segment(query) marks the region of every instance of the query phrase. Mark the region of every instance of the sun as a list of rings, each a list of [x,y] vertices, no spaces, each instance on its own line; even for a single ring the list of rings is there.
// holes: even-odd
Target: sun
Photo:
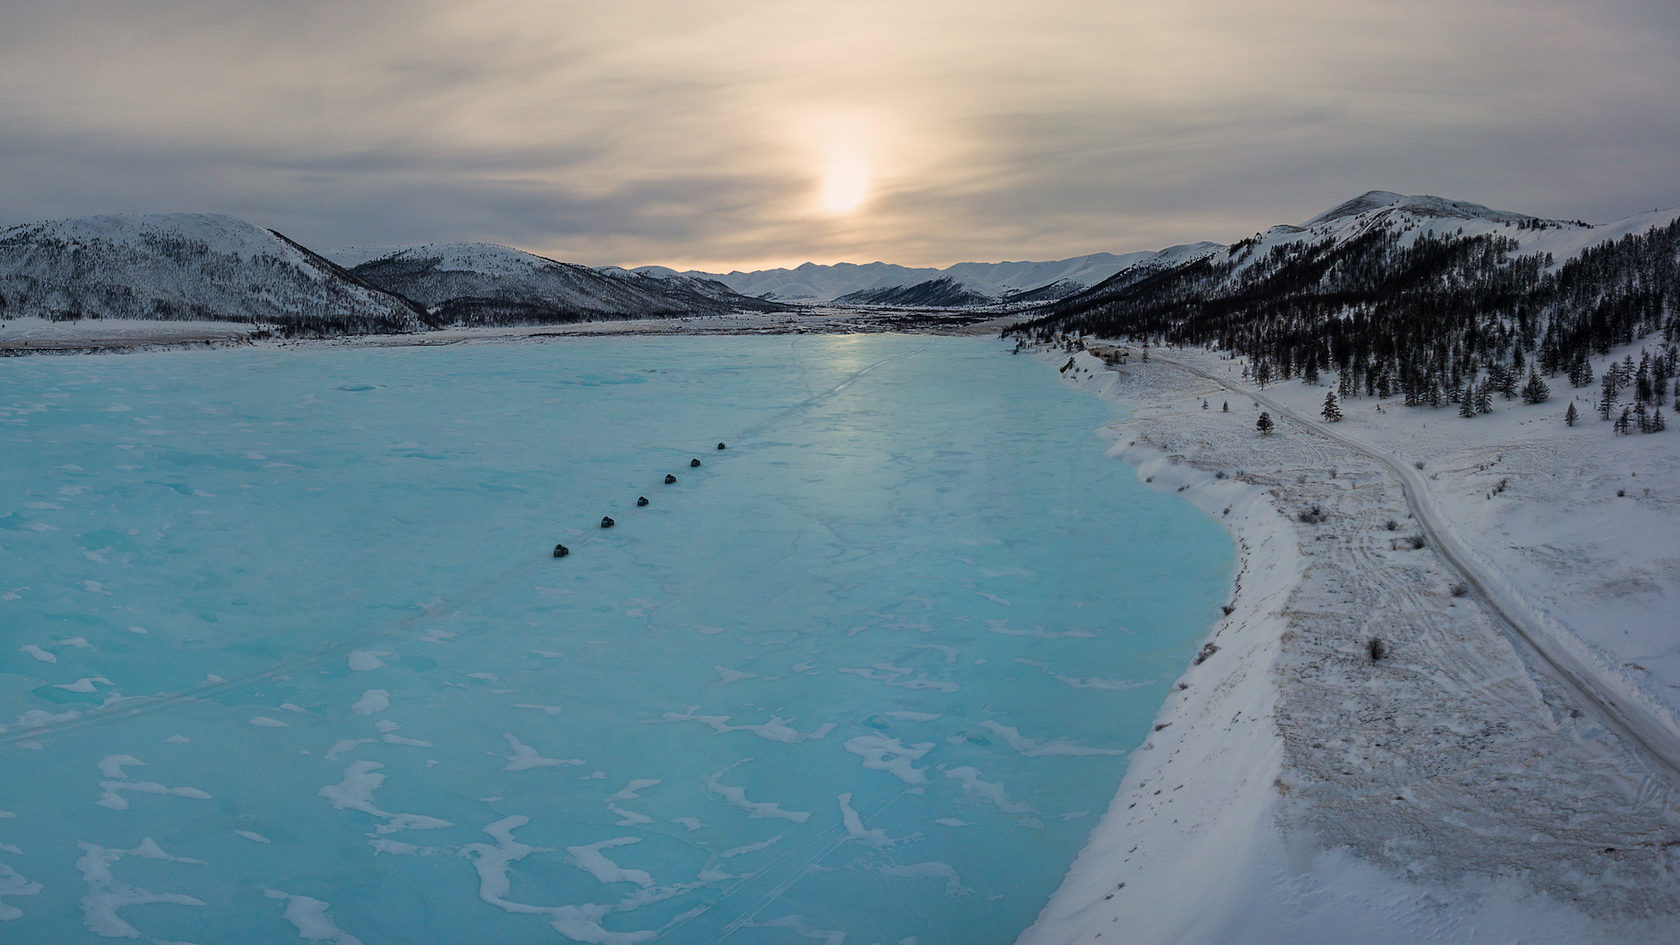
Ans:
[[[823,209],[833,215],[846,215],[855,211],[866,201],[869,192],[870,176],[869,166],[863,155],[855,150],[834,152],[829,156],[822,183],[820,202]]]

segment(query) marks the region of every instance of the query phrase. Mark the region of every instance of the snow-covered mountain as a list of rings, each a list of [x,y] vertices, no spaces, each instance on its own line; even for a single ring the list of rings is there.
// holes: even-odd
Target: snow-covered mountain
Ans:
[[[1107,279],[1095,284],[1111,291],[1116,288],[1134,285],[1160,273],[1165,272],[1211,257],[1224,248],[1219,243],[1203,242],[1175,245],[1153,253],[1133,254],[1139,257]],[[1064,294],[1053,298],[1064,299],[1088,294],[1082,289],[1077,292]]]
[[[1407,403],[1461,404],[1476,378],[1484,395],[1490,384],[1509,397],[1526,373],[1541,399],[1539,372],[1582,386],[1590,381],[1587,358],[1658,332],[1671,347],[1662,353],[1667,365],[1680,372],[1680,318],[1671,301],[1680,295],[1680,210],[1653,212],[1601,227],[1497,210],[1466,202],[1372,191],[1297,225],[1279,225],[1228,246],[1187,250],[1180,259],[1133,267],[1081,293],[1041,306],[1037,317],[1011,330],[1044,339],[1068,332],[1213,347],[1246,355],[1261,381],[1335,371],[1344,397],[1358,390],[1380,398],[1404,391]],[[1658,383],[1650,383],[1641,402],[1661,400]]]
[[[718,281],[742,295],[793,302],[831,302],[846,296],[878,290],[905,289],[941,279],[948,279],[985,303],[1041,289],[1055,283],[1081,288],[1092,285],[1152,254],[1134,253],[1123,255],[1097,253],[1062,260],[1043,262],[960,263],[946,268],[913,268],[879,262],[865,264],[843,263],[828,265],[807,263],[793,269],[777,269],[715,274],[691,271],[681,273],[659,266],[640,267],[635,271],[664,278],[677,275]]]
[[[1339,204],[1299,225],[1281,224],[1228,246],[1205,242],[1173,247],[1138,262],[1082,292],[1064,299],[1058,307],[1081,307],[1127,293],[1159,276],[1199,264],[1220,274],[1216,280],[1198,282],[1198,290],[1209,298],[1241,289],[1290,260],[1326,260],[1379,239],[1393,249],[1412,248],[1421,237],[1464,239],[1495,236],[1511,241],[1507,255],[1552,255],[1553,267],[1590,245],[1630,231],[1620,224],[1598,229],[1582,222],[1551,220],[1428,195],[1408,196],[1385,191],[1371,191]],[[1346,275],[1346,268],[1327,263],[1318,278],[1333,279]]]
[[[866,290],[850,293],[835,300],[836,305],[874,305],[900,307],[958,308],[990,304],[995,301],[993,297],[976,292],[964,286],[948,275],[909,286],[895,286]]]
[[[20,225],[0,231],[0,314],[58,319],[91,318],[196,319],[273,323],[303,330],[342,331],[392,331],[420,326],[423,314],[410,304],[359,281],[340,267],[279,234],[229,216],[210,214],[95,215]]]
[[[461,324],[509,324],[697,314],[719,314],[743,310],[771,310],[779,306],[739,296],[723,285],[696,278],[659,278],[618,268],[597,269],[557,261],[496,244],[480,243],[433,243],[404,249],[359,264],[350,272],[365,282],[422,304],[437,322]]]

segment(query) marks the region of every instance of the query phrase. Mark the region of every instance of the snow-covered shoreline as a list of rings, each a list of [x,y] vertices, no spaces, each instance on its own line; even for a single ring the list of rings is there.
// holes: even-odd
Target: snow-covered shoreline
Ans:
[[[1118,793],[1061,887],[1020,942],[1027,945],[1094,940],[1125,917],[1109,938],[1129,942],[1229,942],[1241,917],[1217,906],[1246,898],[1267,853],[1264,843],[1276,796],[1273,783],[1281,767],[1281,745],[1273,726],[1276,691],[1270,680],[1285,603],[1298,581],[1300,564],[1293,533],[1265,491],[1254,484],[1198,468],[1154,446],[1125,438],[1136,419],[1117,422],[1104,432],[1115,439],[1110,451],[1158,489],[1174,491],[1229,529],[1239,554],[1229,612],[1206,635],[1202,657],[1185,672],[1162,708],[1149,741],[1134,755]],[[1065,373],[1073,385],[1124,403],[1118,376],[1086,353],[1074,359],[1079,370]]]
[[[1399,485],[1373,462],[1301,429],[1257,437],[1251,400],[1161,359],[1114,369],[1082,352],[1062,375],[1071,384],[1127,406],[1133,413],[1113,426],[1114,454],[1157,488],[1172,489],[1227,526],[1239,548],[1239,569],[1230,611],[1205,638],[1218,649],[1187,670],[1133,761],[1110,809],[1055,896],[1020,941],[1026,945],[1103,941],[1164,942],[1435,941],[1671,941],[1680,929],[1672,882],[1676,813],[1665,774],[1650,771],[1607,730],[1579,719],[1456,585],[1433,551],[1408,548],[1412,531]],[[1361,650],[1378,631],[1396,654],[1379,664]],[[1172,353],[1219,371],[1227,364],[1211,353]],[[1053,351],[1039,356],[1058,367],[1071,356]]]
[[[245,322],[102,319],[59,321],[31,317],[0,320],[0,355],[71,355],[232,346],[273,347],[414,347],[465,344],[537,343],[571,337],[671,335],[714,335],[907,331],[969,335],[991,335],[1014,318],[990,313],[944,317],[932,311],[815,307],[780,313],[749,313],[575,322],[543,325],[452,327],[396,334],[348,334],[317,338],[281,338],[268,326]]]

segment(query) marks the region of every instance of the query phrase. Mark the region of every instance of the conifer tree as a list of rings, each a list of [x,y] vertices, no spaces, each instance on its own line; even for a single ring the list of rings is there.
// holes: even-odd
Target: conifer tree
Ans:
[[[1495,387],[1507,400],[1512,399],[1517,395],[1518,379],[1519,375],[1518,370],[1500,366],[1497,375],[1498,380]]]
[[[1663,432],[1666,428],[1666,424],[1660,406],[1654,409],[1650,422],[1650,432],[1655,433]]]
[[[1593,376],[1590,363],[1582,352],[1575,359],[1572,363],[1569,372],[1569,380],[1572,387],[1584,387],[1592,382]]]
[[[1269,435],[1273,430],[1275,425],[1272,419],[1267,412],[1262,411],[1257,420],[1256,424],[1256,428],[1259,433],[1263,435]]]
[[[1575,426],[1578,420],[1578,413],[1574,401],[1571,401],[1566,412],[1564,419],[1567,426],[1571,427]]]
[[[1528,381],[1524,386],[1522,392],[1523,402],[1532,405],[1542,403],[1549,398],[1549,390],[1536,370],[1531,370]]]
[[[1460,400],[1459,411],[1459,416],[1465,418],[1473,418],[1476,416],[1475,399],[1473,395],[1467,394]]]
[[[1492,394],[1492,386],[1490,381],[1485,381],[1479,386],[1476,401],[1476,409],[1479,414],[1489,414],[1493,413]]]
[[[1322,415],[1326,422],[1339,422],[1343,417],[1334,391],[1327,391],[1322,411]]]

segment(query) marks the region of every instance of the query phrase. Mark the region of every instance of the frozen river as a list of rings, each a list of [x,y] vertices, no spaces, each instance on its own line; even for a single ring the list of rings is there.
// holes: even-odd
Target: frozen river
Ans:
[[[989,340],[868,335],[571,340],[547,345],[186,352],[0,361],[0,939],[9,942],[383,943],[452,942],[1004,943],[1034,919],[1112,798],[1127,760],[1227,594],[1234,552],[1222,529],[1176,497],[1152,491],[1103,450],[1111,408]]]

